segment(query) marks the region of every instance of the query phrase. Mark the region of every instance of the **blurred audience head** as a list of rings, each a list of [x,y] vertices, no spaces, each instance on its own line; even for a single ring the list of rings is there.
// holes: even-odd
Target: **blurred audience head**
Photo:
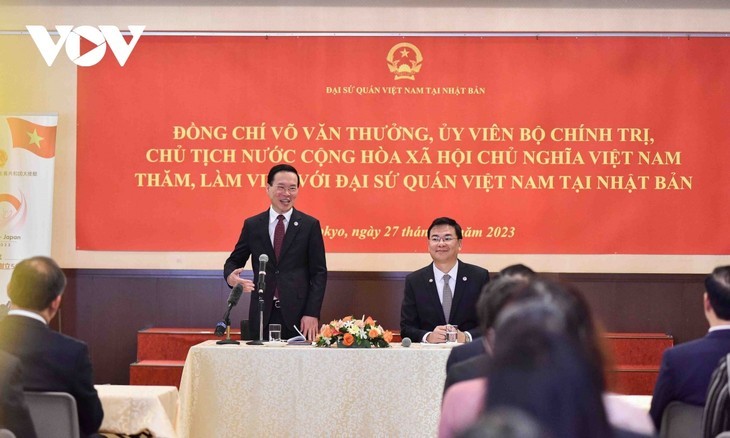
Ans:
[[[516,276],[523,277],[527,279],[531,279],[535,277],[536,273],[532,269],[527,266],[523,264],[514,264],[506,267],[499,271],[499,277],[508,276]]]
[[[9,297],[14,306],[34,311],[42,311],[48,309],[62,293],[66,285],[66,278],[62,270],[53,259],[43,256],[37,256],[20,261],[14,268],[7,288]]]
[[[495,409],[484,415],[473,425],[461,433],[456,436],[459,438],[550,438],[550,436],[543,432],[538,424],[533,418],[522,411],[514,408],[501,407]]]
[[[711,274],[706,277],[705,282],[705,287],[708,299],[713,311],[718,318],[726,321],[730,320],[730,266],[721,266],[715,268]]]
[[[595,372],[594,377],[598,386],[602,391],[606,386],[606,378],[605,374],[606,366],[610,361],[603,343],[602,330],[597,323],[587,302],[580,291],[574,286],[543,279],[534,279],[528,286],[517,291],[506,305],[499,316],[495,326],[505,322],[509,315],[505,314],[511,307],[515,307],[529,303],[534,303],[559,309],[563,320],[563,333],[575,341],[580,348],[585,352],[585,356]],[[497,343],[499,343],[499,335],[495,334]]]
[[[488,376],[489,381],[486,404],[486,414],[500,408],[517,409],[524,412],[535,420],[546,436],[557,438],[610,437],[612,432],[607,420],[602,400],[602,391],[594,377],[595,370],[575,337],[567,334],[567,319],[560,305],[543,300],[533,300],[505,309],[496,326],[496,342],[493,358]]]
[[[476,305],[477,309],[477,314],[481,324],[482,333],[486,336],[489,336],[489,332],[497,316],[504,306],[511,298],[515,292],[527,286],[531,280],[535,277],[534,271],[525,265],[519,264],[515,264],[502,269],[495,278],[484,286]]]

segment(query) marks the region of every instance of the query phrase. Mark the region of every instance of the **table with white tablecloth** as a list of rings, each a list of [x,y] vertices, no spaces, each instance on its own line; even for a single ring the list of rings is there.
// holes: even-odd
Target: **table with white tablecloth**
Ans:
[[[104,411],[104,418],[99,432],[131,434],[137,433],[144,429],[150,430],[155,437],[166,438],[177,438],[175,423],[178,409],[178,389],[173,386],[108,385],[95,385]]]
[[[179,437],[267,437],[374,436],[429,437],[436,436],[445,374],[445,364],[450,351],[448,347],[413,344],[410,348],[398,346],[383,349],[325,348],[267,343],[263,346],[235,345],[217,345],[213,340],[191,347],[186,360],[180,388],[180,407],[178,419]]]

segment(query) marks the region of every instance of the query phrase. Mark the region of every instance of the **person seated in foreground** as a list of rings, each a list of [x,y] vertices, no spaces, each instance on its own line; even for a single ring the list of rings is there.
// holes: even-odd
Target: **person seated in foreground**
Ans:
[[[514,408],[497,408],[484,414],[470,427],[464,431],[458,434],[458,438],[552,438],[533,418],[522,411]]]
[[[478,318],[482,327],[482,336],[475,339],[472,342],[457,346],[452,349],[447,360],[446,369],[448,373],[453,366],[461,362],[471,358],[488,352],[488,346],[485,340],[486,332],[484,327],[485,323],[485,315],[479,313],[487,303],[480,302],[488,297],[484,296],[492,293],[489,286],[493,281],[506,276],[509,277],[522,278],[527,281],[535,276],[535,272],[530,268],[522,264],[513,264],[501,270],[494,279],[493,279],[483,287],[479,298],[476,304]],[[501,300],[495,300],[489,305],[501,307]],[[489,310],[494,314],[494,310]]]
[[[7,304],[0,304],[0,320],[2,320],[8,313],[10,309],[10,302],[5,303]]]
[[[493,365],[488,375],[489,385],[486,397],[486,413],[505,408],[516,409],[531,417],[547,436],[566,438],[625,438],[643,436],[613,426],[609,423],[603,403],[602,390],[598,384],[601,379],[596,375],[597,371],[575,337],[565,333],[562,317],[557,313],[553,315],[546,305],[534,307],[536,319],[525,323],[515,320],[504,325],[505,330],[497,334],[500,340],[495,346]],[[540,323],[540,313],[546,310],[544,320]],[[530,312],[523,312],[519,317],[529,317]]]
[[[20,361],[14,356],[5,352],[0,350],[0,429],[6,429],[10,431],[17,437],[35,438],[36,434],[28,406],[25,401],[24,393],[22,385],[22,374]]]
[[[6,317],[0,321],[0,349],[17,357],[22,365],[24,391],[49,391],[69,393],[76,399],[80,429],[83,435],[91,435],[98,431],[103,419],[103,409],[93,382],[93,373],[87,345],[80,341],[52,330],[47,326],[59,310],[66,282],[65,275],[55,261],[47,257],[38,256],[21,261],[15,266],[8,287],[8,295],[12,302],[11,309]]]
[[[489,274],[486,269],[459,261],[458,255],[462,247],[462,228],[454,219],[446,217],[435,218],[428,229],[428,249],[433,262],[427,266],[406,276],[404,294],[401,310],[401,336],[410,338],[413,342],[447,343],[447,326],[457,326],[456,340],[461,343],[468,342],[479,335],[479,331],[475,305],[483,286],[489,281]]]
[[[673,401],[679,401],[690,405],[704,406],[711,376],[719,360],[730,352],[730,266],[716,267],[705,280],[705,292],[703,296],[703,310],[710,327],[708,333],[702,338],[673,347],[663,353],[659,374],[655,386],[651,403],[650,414],[658,430],[665,408]]]
[[[485,335],[478,338],[473,342],[453,348],[447,361],[447,375],[444,387],[444,392],[454,383],[484,376],[492,355],[492,348],[490,343],[493,342],[494,335],[492,327],[500,311],[513,297],[519,291],[525,288],[529,283],[530,277],[523,275],[500,275],[486,285],[477,303],[477,312],[481,321],[482,331]],[[476,349],[472,348],[471,345],[480,345],[481,353],[475,354]],[[450,366],[449,361],[457,362]]]
[[[563,335],[570,337],[581,350],[586,362],[590,366],[593,383],[603,394],[609,422],[612,426],[648,435],[654,434],[654,427],[646,412],[610,395],[605,392],[605,365],[607,358],[602,348],[600,333],[587,303],[579,292],[574,287],[567,287],[541,279],[535,279],[525,288],[515,293],[511,302],[504,307],[497,317],[493,343],[496,350],[505,334],[532,320],[540,322],[543,326],[560,328]],[[475,422],[483,408],[488,386],[487,373],[482,377],[456,383],[447,390],[442,405],[442,410],[439,428],[439,437],[451,437]]]

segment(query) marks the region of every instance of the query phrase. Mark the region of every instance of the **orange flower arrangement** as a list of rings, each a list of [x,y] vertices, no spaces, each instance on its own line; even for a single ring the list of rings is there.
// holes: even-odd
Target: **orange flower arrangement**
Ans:
[[[393,336],[392,332],[383,329],[374,319],[369,316],[362,319],[354,319],[353,316],[347,316],[339,320],[334,320],[329,323],[322,326],[315,345],[322,347],[329,347],[334,346],[352,348],[389,347],[389,342],[392,341]]]

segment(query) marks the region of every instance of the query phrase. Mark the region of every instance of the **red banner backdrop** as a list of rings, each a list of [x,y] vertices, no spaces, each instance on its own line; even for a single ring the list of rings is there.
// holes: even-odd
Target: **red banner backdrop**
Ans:
[[[730,254],[730,175],[725,166],[730,156],[730,39],[714,38],[586,37],[582,38],[466,37],[142,37],[124,68],[108,56],[95,67],[78,69],[77,247],[82,250],[227,251],[233,247],[244,218],[268,208],[264,176],[271,166],[282,161],[296,166],[303,180],[296,207],[321,219],[328,252],[423,252],[426,227],[435,216],[454,216],[466,230],[466,253],[588,254]]]

